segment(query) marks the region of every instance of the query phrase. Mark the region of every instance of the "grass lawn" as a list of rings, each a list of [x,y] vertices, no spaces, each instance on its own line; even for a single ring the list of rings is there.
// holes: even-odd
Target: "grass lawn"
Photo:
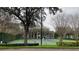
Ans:
[[[74,40],[63,40],[63,42],[77,42]]]
[[[20,40],[15,40],[7,43],[10,43],[8,44],[17,43],[23,43],[25,41],[22,39],[18,39]]]
[[[77,47],[71,46],[67,47],[69,46],[58,46],[57,47],[56,42],[60,41],[56,39],[52,39],[48,40],[43,40],[43,45],[41,46],[42,45],[36,46],[0,46],[0,49],[11,49],[24,48],[49,48],[47,49],[51,48],[55,49],[54,48],[60,49],[58,48],[79,48],[77,45]],[[16,40],[8,43],[8,44],[15,43],[23,43],[25,41],[22,39],[18,40]],[[37,44],[37,41],[40,45],[40,40],[32,39],[33,40],[28,40],[28,43],[35,43],[36,42]],[[63,40],[63,42],[75,42],[75,40]]]
[[[47,40],[42,40],[42,45],[55,45],[57,44],[55,43],[60,41],[56,39],[51,39]],[[38,39],[28,39],[28,43],[39,43],[39,45],[41,41],[39,40],[41,39],[36,40]],[[8,44],[17,43],[24,43],[24,39],[18,39],[20,40],[15,40],[8,43]],[[63,42],[77,42],[74,40],[63,40]]]
[[[21,49],[26,48],[36,48],[34,49],[39,48],[53,49],[78,49],[79,47],[79,46],[73,47],[75,46],[68,46],[70,47],[66,46],[62,46],[52,45],[44,45],[40,46],[0,46],[0,49],[19,49],[23,48]]]
[[[42,45],[56,45],[56,42],[59,40],[54,39],[50,39],[48,40],[42,40]],[[39,43],[40,46],[40,42],[41,42],[39,38],[38,40],[36,39],[28,39],[28,43]],[[22,39],[18,40],[17,40],[9,42],[8,44],[17,43],[24,43],[24,40]]]
[[[0,46],[0,49],[6,49],[10,48],[8,49],[12,48],[10,49],[23,48],[58,48],[56,49],[61,48],[79,48],[78,46],[74,47],[75,46],[68,46],[70,47],[66,46],[58,46],[57,47],[56,42],[60,41],[56,39],[51,39],[49,40],[43,40],[43,43],[41,47],[41,45],[37,46]],[[24,43],[24,40],[22,39],[18,40],[17,40],[9,42],[8,44],[17,43]],[[33,40],[28,40],[28,43],[39,43],[40,45],[40,40],[32,39]],[[75,40],[63,40],[63,42],[75,42]]]

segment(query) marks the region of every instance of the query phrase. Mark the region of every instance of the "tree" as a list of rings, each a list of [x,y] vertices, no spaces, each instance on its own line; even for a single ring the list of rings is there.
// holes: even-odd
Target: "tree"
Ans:
[[[7,13],[3,11],[4,12],[0,11],[0,32],[3,32],[7,33],[14,34],[16,35],[20,30],[19,24],[17,22],[17,24],[12,21],[12,17],[8,14],[10,13]],[[17,30],[18,30],[18,31],[17,32]]]
[[[4,12],[9,12],[12,16],[12,14],[16,16],[17,18],[18,16],[18,18],[22,23],[24,27],[25,33],[25,41],[23,42],[27,43],[27,36],[29,32],[29,27],[33,25],[35,25],[35,23],[36,21],[41,19],[42,20],[43,19],[42,16],[40,17],[40,11],[44,11],[44,7],[1,7],[0,9],[6,11]],[[61,10],[57,7],[50,7],[49,9],[51,12],[50,13],[54,12],[52,13],[54,14],[59,10]],[[46,12],[41,12],[41,16],[42,14],[44,17],[45,13]],[[41,23],[42,25],[42,22]],[[41,32],[42,32],[42,31],[41,30]]]
[[[24,27],[25,33],[25,39],[27,39],[28,31],[29,33],[29,28],[31,24],[34,25],[34,21],[36,21],[36,18],[37,16],[38,18],[38,12],[40,8],[35,8],[29,7],[31,8],[27,7],[23,7],[17,8],[19,7],[14,7],[8,8],[10,7],[6,8],[8,7],[4,8],[0,8],[4,10],[5,10],[5,11],[10,13],[11,14],[16,15],[14,16],[18,17],[19,21],[20,19]],[[27,42],[27,40],[24,41]],[[36,17],[34,16],[36,15]]]
[[[63,39],[68,32],[69,30],[69,23],[67,15],[63,14],[59,14],[53,19],[54,21],[55,26],[54,26],[56,33],[60,36],[60,40],[59,40],[61,47],[62,45]]]
[[[74,14],[76,15],[71,15],[71,23],[73,31],[74,37],[76,39],[76,43],[78,44],[75,45],[78,45],[79,33],[79,14]]]
[[[8,14],[10,13],[3,11],[5,10],[0,10],[0,37],[1,35],[0,39],[3,41],[5,40],[2,38],[5,38],[7,44],[7,40],[11,40],[12,37],[13,40],[12,36],[10,35],[13,35],[14,36],[20,32],[20,28],[18,22],[17,24],[12,21],[12,17]],[[8,36],[6,35],[11,34]],[[11,37],[10,39],[7,38]],[[15,18],[15,20],[16,20],[16,19]]]
[[[64,14],[60,14],[58,15],[54,18],[55,28],[56,32],[59,34],[60,38],[60,45],[62,45],[62,42],[65,35],[69,34],[73,34],[73,36],[76,41],[76,42],[78,46],[79,33],[79,14],[69,15]]]

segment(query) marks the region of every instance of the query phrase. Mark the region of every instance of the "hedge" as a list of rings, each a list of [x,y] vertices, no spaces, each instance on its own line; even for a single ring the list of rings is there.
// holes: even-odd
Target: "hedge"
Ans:
[[[62,46],[79,46],[79,41],[78,43],[74,42],[62,42]],[[60,42],[56,42],[57,45],[60,46]]]
[[[38,46],[40,44],[38,43],[28,43],[26,44],[22,43],[18,43],[16,44],[0,44],[0,46]]]

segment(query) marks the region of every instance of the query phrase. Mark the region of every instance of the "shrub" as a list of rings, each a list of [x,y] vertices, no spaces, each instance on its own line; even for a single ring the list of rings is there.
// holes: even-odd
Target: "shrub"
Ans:
[[[0,44],[0,46],[38,46],[40,44],[38,43],[28,43],[26,44],[22,43],[18,43],[16,44]]]
[[[76,42],[62,42],[62,46],[79,46],[79,41],[78,44]],[[60,42],[55,43],[59,46],[60,46]]]

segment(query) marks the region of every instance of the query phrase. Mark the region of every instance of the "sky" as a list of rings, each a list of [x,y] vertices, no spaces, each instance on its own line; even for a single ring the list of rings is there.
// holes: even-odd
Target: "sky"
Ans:
[[[47,14],[46,19],[43,23],[43,25],[48,28],[49,28],[50,31],[55,31],[54,26],[53,28],[52,19],[53,21],[52,17],[55,17],[53,15],[51,16],[48,12],[48,10],[45,10]],[[68,14],[74,14],[72,15],[77,14],[79,14],[79,7],[63,7],[61,8],[63,12],[61,13]],[[57,12],[57,14],[58,14],[58,13]]]

